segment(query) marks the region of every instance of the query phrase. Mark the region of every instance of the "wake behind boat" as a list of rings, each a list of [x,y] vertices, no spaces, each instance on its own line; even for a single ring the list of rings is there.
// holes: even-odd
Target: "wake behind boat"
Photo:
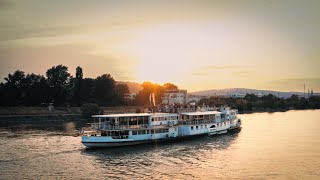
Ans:
[[[238,111],[234,109],[230,109],[229,107],[222,107],[218,111],[211,108],[204,108],[199,111],[192,112],[170,113],[136,113],[120,114],[98,115],[93,115],[94,123],[91,123],[91,127],[83,131],[82,142],[86,147],[110,147],[130,145],[161,141],[208,134],[209,135],[224,134],[230,131],[241,129],[241,120],[237,117]]]

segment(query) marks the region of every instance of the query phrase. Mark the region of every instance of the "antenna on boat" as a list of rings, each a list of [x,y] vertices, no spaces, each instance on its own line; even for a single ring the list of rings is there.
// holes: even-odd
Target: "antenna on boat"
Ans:
[[[304,84],[304,99],[305,97],[305,82]]]

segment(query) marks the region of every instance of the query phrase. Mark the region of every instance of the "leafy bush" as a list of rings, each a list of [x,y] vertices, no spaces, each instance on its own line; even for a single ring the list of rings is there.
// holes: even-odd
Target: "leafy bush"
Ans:
[[[100,108],[97,104],[91,103],[87,103],[82,105],[80,111],[81,109],[81,112],[82,116],[87,117],[91,117],[93,115],[99,114],[100,112]]]

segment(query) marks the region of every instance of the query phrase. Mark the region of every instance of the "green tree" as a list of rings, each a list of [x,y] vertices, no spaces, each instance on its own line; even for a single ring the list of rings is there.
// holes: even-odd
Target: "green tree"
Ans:
[[[83,79],[83,71],[81,67],[79,65],[76,69],[76,79],[80,80]]]
[[[31,73],[33,74],[27,74],[26,78],[25,79],[25,93],[26,93],[24,105],[31,106],[38,106],[42,104],[47,104],[48,102],[48,91],[47,93],[48,86],[47,82],[44,76],[40,75],[38,75]]]
[[[171,83],[166,83],[162,86],[164,89],[165,90],[178,90],[178,86],[175,85]]]
[[[114,98],[116,97],[115,88],[116,83],[115,81],[110,74],[104,74],[104,75],[97,77],[95,81],[95,89],[94,96],[97,101],[99,105],[106,106],[112,106],[116,103],[114,103]]]
[[[69,82],[70,84],[70,79],[71,77],[69,72],[68,74],[68,67],[61,65],[57,65],[59,66],[55,66],[47,70],[46,74],[47,78],[47,81],[50,89],[49,92],[49,96],[52,101],[57,105],[65,105],[66,103],[67,97],[70,91]]]
[[[127,84],[118,84],[117,86],[116,84],[115,90],[116,94],[115,103],[114,101],[115,105],[124,105],[126,104],[125,95],[128,93],[130,93],[129,88]]]
[[[255,102],[259,100],[259,97],[257,95],[253,94],[246,94],[245,99],[246,100],[250,102]]]
[[[90,117],[93,115],[97,115],[100,114],[101,110],[99,106],[97,104],[91,103],[86,103],[82,105],[80,109],[82,116],[89,118]]]
[[[3,94],[4,104],[6,104],[8,106],[12,106],[23,105],[26,94],[24,89],[26,85],[25,82],[25,73],[22,71],[18,70],[13,73],[14,74],[9,74],[8,77],[6,77],[4,78],[6,82],[3,88]]]
[[[139,105],[149,106],[152,105],[150,101],[150,95],[153,94],[154,94],[155,98],[155,104],[161,104],[162,102],[162,98],[165,92],[165,88],[162,86],[158,84],[154,84],[150,82],[144,82],[142,85],[143,89],[137,94],[136,99],[136,103]]]
[[[83,71],[81,67],[79,65],[76,69],[76,77],[72,79],[73,84],[72,89],[73,89],[72,94],[72,104],[76,106],[80,106],[81,104],[81,86],[83,78]]]
[[[91,78],[84,78],[86,79],[82,79],[81,84],[80,90],[81,104],[88,103],[96,103],[96,99],[94,98],[95,86],[95,80]]]
[[[294,94],[288,99],[289,105],[289,107],[294,108],[298,108],[299,102],[299,96],[295,94]]]
[[[308,107],[314,109],[320,109],[320,96],[311,96],[308,100]]]

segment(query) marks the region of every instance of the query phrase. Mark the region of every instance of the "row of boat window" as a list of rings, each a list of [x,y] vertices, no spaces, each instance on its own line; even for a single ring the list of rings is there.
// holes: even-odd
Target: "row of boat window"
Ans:
[[[173,120],[178,120],[178,116],[170,116],[166,117],[157,117],[151,118],[151,121],[158,121]]]
[[[222,126],[224,125],[225,127],[228,123],[229,125],[229,122],[220,122],[222,123],[217,123],[217,127]],[[195,126],[195,130],[198,130],[199,128],[199,126]],[[191,126],[191,130],[194,130],[194,126]],[[200,128],[203,129],[203,125],[201,125]],[[204,127],[206,130],[207,126],[207,125],[205,125]]]
[[[153,134],[164,133],[168,133],[169,131],[169,129],[155,129],[153,130],[140,130],[132,131],[132,135],[136,135],[149,134]]]
[[[222,123],[217,123],[217,127],[225,125],[224,126],[227,124],[229,124],[229,122],[220,122]]]
[[[195,129],[198,130],[199,128],[199,126],[195,126]],[[191,126],[191,130],[194,130],[194,126]],[[200,128],[203,129],[203,125],[201,125]],[[206,130],[207,126],[207,125],[205,125],[204,127]]]

